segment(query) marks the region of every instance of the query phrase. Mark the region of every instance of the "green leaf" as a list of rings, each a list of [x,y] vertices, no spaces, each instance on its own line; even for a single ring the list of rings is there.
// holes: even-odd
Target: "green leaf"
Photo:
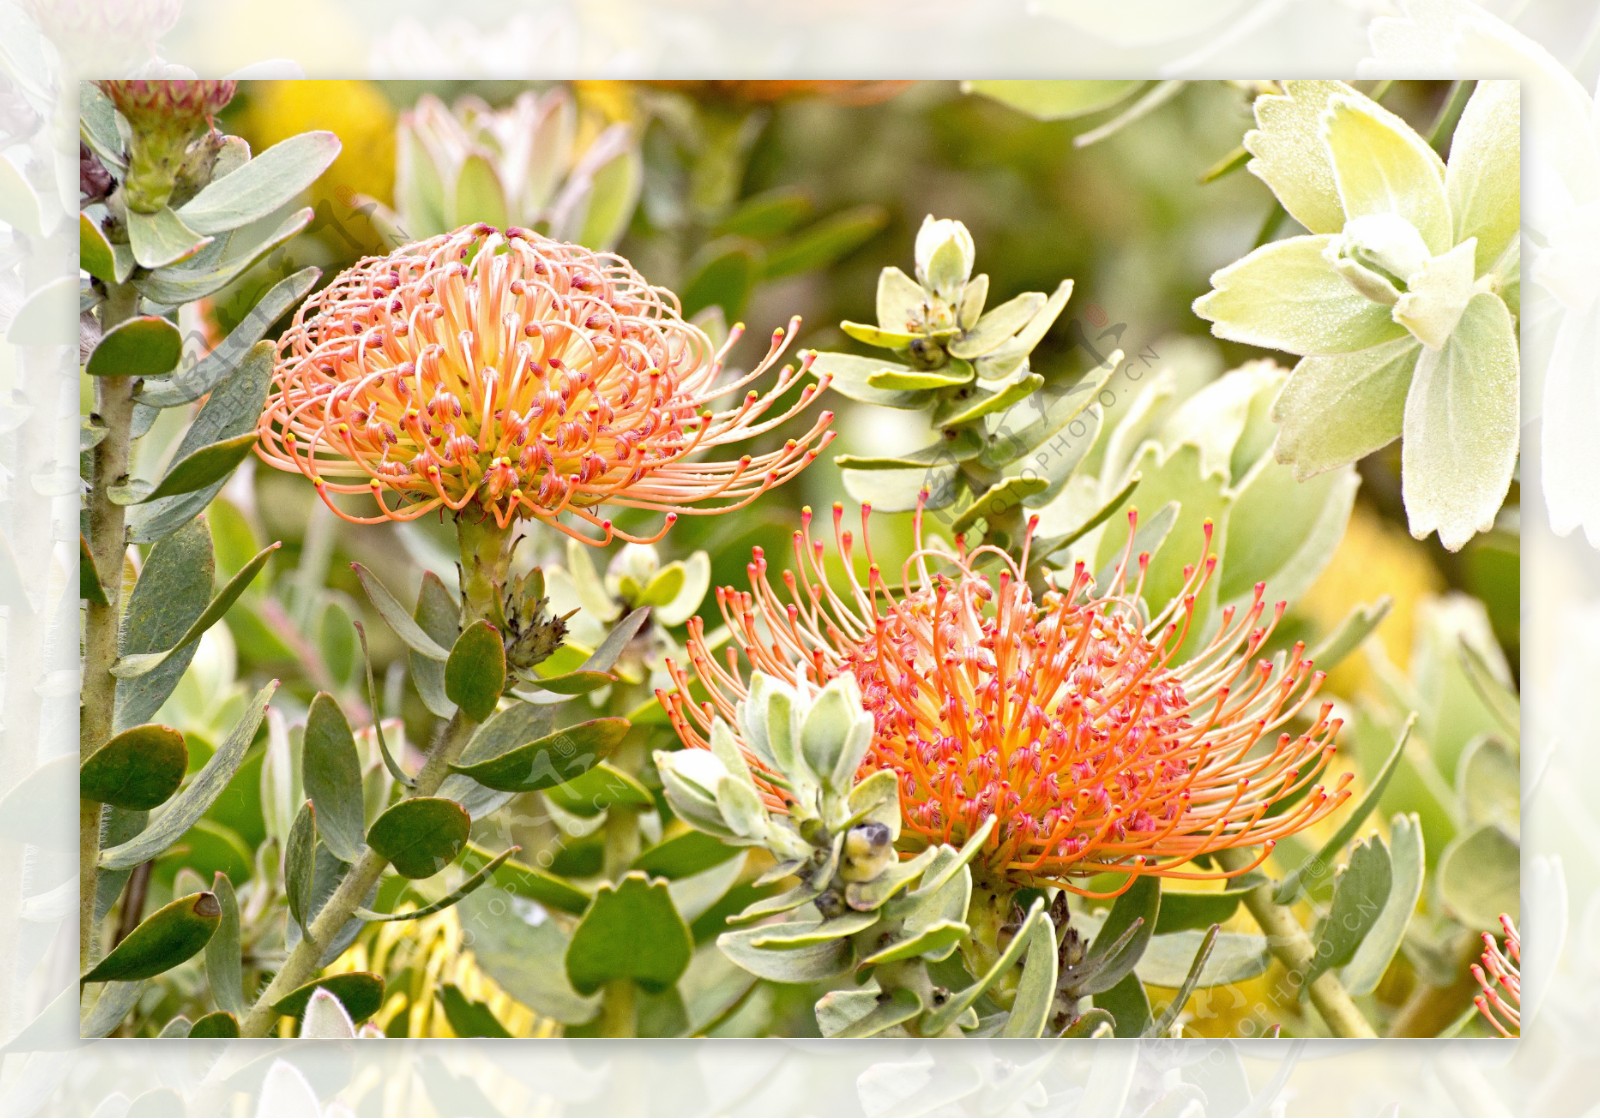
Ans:
[[[1238,601],[1251,596],[1255,582],[1265,582],[1271,599],[1295,602],[1314,582],[1328,564],[1348,525],[1360,479],[1353,466],[1331,471],[1305,481],[1297,481],[1292,471],[1264,455],[1234,492],[1229,512],[1217,594],[1220,601]]]
[[[1518,345],[1515,326],[1504,303],[1492,293],[1474,295],[1443,349],[1422,351],[1405,406],[1402,452],[1402,488],[1411,534],[1420,539],[1436,530],[1444,547],[1456,552],[1476,533],[1489,530],[1507,493],[1516,467],[1520,426]]]
[[[193,229],[206,234],[223,233],[271,215],[306,189],[329,167],[340,152],[341,142],[333,132],[315,131],[292,136],[263,151],[228,174],[211,182],[178,210],[178,216]]]
[[[456,224],[483,222],[501,229],[512,224],[505,190],[495,166],[484,154],[475,151],[468,153],[462,162],[451,190],[449,204],[452,221]]]
[[[1520,226],[1520,83],[1514,80],[1484,80],[1477,83],[1452,136],[1445,179],[1454,225],[1454,241],[1458,244],[1477,238],[1475,275],[1488,273],[1518,237]]]
[[[188,751],[182,734],[170,726],[146,724],[131,728],[115,736],[87,758],[80,768],[80,797],[130,810],[149,810],[167,801],[179,788],[187,771]]]
[[[1207,988],[1237,983],[1264,974],[1271,964],[1272,958],[1267,938],[1251,934],[1222,932],[1217,934],[1203,969],[1195,980],[1195,986]],[[1196,955],[1211,932],[1192,930],[1153,937],[1136,973],[1146,984],[1179,989],[1189,981]]]
[[[1216,337],[1303,355],[1347,354],[1410,335],[1390,317],[1390,309],[1363,296],[1332,267],[1325,255],[1332,240],[1332,235],[1306,235],[1270,242],[1209,277],[1213,290],[1194,301],[1193,312],[1212,323],[1212,332]]]
[[[1163,892],[1161,909],[1154,933],[1160,935],[1196,929],[1204,929],[1213,924],[1225,923],[1236,911],[1244,893],[1263,884],[1266,880],[1264,875],[1252,872],[1223,882],[1223,889],[1203,892],[1168,890]]]
[[[94,561],[86,539],[80,534],[79,577],[79,598],[103,606],[109,603],[94,565]]]
[[[417,625],[440,647],[448,648],[454,645],[460,633],[460,605],[434,572],[423,572],[420,594],[412,616]],[[444,664],[409,649],[407,654],[412,682],[424,704],[436,716],[447,719],[454,715],[457,706],[446,695]]]
[[[401,876],[411,879],[427,878],[439,872],[456,859],[466,842],[471,820],[460,804],[437,797],[413,797],[398,802],[378,817],[367,834],[368,845],[385,858]]]
[[[1495,823],[1512,835],[1520,830],[1520,761],[1511,748],[1497,737],[1481,736],[1468,743],[1457,766],[1456,787],[1462,817],[1468,824]]]
[[[579,668],[586,672],[607,672],[612,669],[624,650],[637,634],[649,617],[650,611],[648,607],[641,607],[633,610],[614,625],[603,641]]]
[[[359,1023],[369,1018],[381,1009],[385,985],[383,977],[371,972],[355,971],[323,976],[295,989],[272,1006],[278,1015],[299,1018],[304,1015],[315,991],[322,990],[336,998],[354,1023]]]
[[[867,242],[887,224],[888,216],[883,206],[874,203],[857,206],[828,216],[779,244],[770,247],[761,262],[761,281],[768,282],[829,267]]]
[[[982,95],[1041,120],[1072,119],[1105,110],[1123,101],[1144,83],[1139,80],[984,80],[963,82],[964,92]]]
[[[310,704],[304,735],[302,768],[304,789],[316,811],[317,829],[324,844],[341,861],[354,864],[364,849],[364,819],[363,786],[358,752],[351,728],[335,700],[325,692],[319,692]]]
[[[545,795],[559,807],[569,812],[586,818],[596,816],[612,805],[651,806],[655,802],[649,790],[636,779],[621,770],[601,762],[577,776],[544,790]]]
[[[1307,878],[1317,878],[1327,873],[1337,855],[1357,832],[1366,818],[1377,806],[1385,789],[1400,763],[1416,719],[1413,713],[1407,720],[1392,749],[1376,773],[1371,778],[1361,799],[1347,809],[1340,810],[1345,820],[1336,831],[1315,854],[1300,864],[1279,883],[1273,894],[1273,901],[1279,905],[1288,905],[1295,901],[1304,890]]]
[[[673,879],[688,877],[724,863],[739,854],[739,850],[724,843],[714,836],[699,831],[687,830],[667,838],[647,848],[635,859],[632,869],[641,870],[651,875]]]
[[[950,526],[950,531],[957,533],[965,532],[981,518],[992,523],[994,519],[1021,505],[1025,499],[1041,493],[1049,488],[1049,483],[1045,478],[1033,476],[1006,478],[996,483],[959,512]]]
[[[112,487],[110,495],[113,502],[126,505],[139,504],[193,492],[225,479],[249,454],[257,440],[256,433],[249,433],[201,447],[177,461],[156,485],[148,490],[133,484]]]
[[[1004,1038],[1037,1038],[1042,1036],[1053,1013],[1057,988],[1058,968],[1057,933],[1047,914],[1033,926],[1025,960],[1008,1018],[1000,1033]]]
[[[564,879],[512,859],[506,859],[494,870],[493,881],[500,891],[537,902],[546,908],[575,915],[580,914],[587,908],[591,899],[589,895]],[[469,842],[460,860],[462,867],[470,872],[475,871],[491,861],[491,857],[486,850]]]
[[[153,978],[188,960],[203,949],[216,930],[221,918],[221,910],[215,895],[209,892],[200,892],[175,899],[148,917],[82,977],[82,983],[115,981],[124,982]]]
[[[263,341],[253,346],[235,373],[222,381],[210,394],[178,446],[173,459],[179,462],[203,448],[255,432],[271,380],[275,353],[273,343]],[[136,543],[149,543],[166,537],[200,513],[213,499],[224,483],[223,478],[194,491],[156,500],[140,506],[130,514],[132,540]]]
[[[917,392],[957,387],[972,382],[975,373],[969,363],[958,361],[939,369],[915,370],[882,369],[869,375],[867,382],[871,389],[889,392],[906,391]]]
[[[113,248],[98,224],[87,213],[80,213],[79,232],[79,266],[91,275],[109,285],[120,282],[126,277],[119,275]]]
[[[1387,897],[1341,973],[1341,981],[1350,994],[1358,996],[1369,994],[1375,990],[1401,945],[1420,898],[1424,879],[1424,849],[1420,822],[1416,814],[1396,816],[1391,823],[1389,852],[1391,884]],[[1337,887],[1334,904],[1338,908]]]
[[[818,352],[815,357],[810,371],[819,378],[827,377],[832,390],[852,400],[900,409],[917,409],[923,407],[927,399],[925,394],[874,388],[868,381],[873,375],[886,371],[910,373],[910,366],[875,358],[832,352]]]
[[[487,1003],[469,998],[456,984],[445,983],[437,990],[436,995],[452,1032],[459,1038],[511,1038],[511,1033],[497,1019]]]
[[[920,957],[941,958],[949,955],[949,951],[972,931],[964,922],[957,920],[934,921],[913,934],[896,940],[863,959],[857,965],[858,971],[883,964]]]
[[[1332,903],[1326,919],[1319,924],[1313,961],[1303,983],[1308,986],[1324,972],[1342,967],[1351,961],[1362,941],[1367,937],[1385,906],[1392,888],[1393,878],[1388,847],[1379,836],[1374,836],[1357,842],[1351,851],[1348,865],[1335,877]]]
[[[624,233],[641,194],[644,177],[643,160],[635,144],[626,141],[620,130],[617,151],[608,159],[594,164],[585,184],[588,196],[581,223],[569,239],[578,244],[609,248]],[[575,176],[568,179],[567,192],[580,180]],[[590,149],[591,155],[604,138],[603,134]],[[587,156],[582,163],[588,166],[591,161]]]
[[[627,719],[608,716],[576,724],[517,746],[501,754],[468,764],[455,764],[451,769],[466,774],[486,787],[512,792],[525,792],[552,788],[568,781],[575,761],[594,761],[609,755],[631,728]],[[551,755],[572,760],[564,763],[565,774],[558,768]]]
[[[893,331],[867,324],[853,322],[847,320],[840,323],[840,328],[846,335],[871,347],[890,350],[906,350],[922,336],[902,331]]]
[[[996,307],[981,317],[971,330],[965,332],[947,347],[949,353],[956,358],[972,359],[985,355],[1010,340],[1044,309],[1048,301],[1042,292],[1025,292]]]
[[[219,872],[214,875],[213,890],[220,908],[220,920],[214,936],[206,943],[204,965],[212,1000],[223,1010],[237,1015],[246,1013],[248,1006],[243,994],[240,916],[234,888],[227,875]]]
[[[131,318],[107,331],[90,355],[84,371],[93,377],[161,377],[171,372],[177,365],[182,353],[182,337],[175,324],[160,316],[144,315]]]
[[[200,615],[171,647],[163,651],[125,655],[118,658],[111,670],[112,674],[120,679],[131,679],[147,675],[167,662],[172,656],[199,639],[206,631],[226,614],[281,544],[275,541],[255,555],[210,601]]]
[[[554,964],[565,956],[569,942],[563,923],[551,920],[543,909],[492,887],[480,890],[462,902],[460,913],[462,927],[470,932],[470,947],[478,966],[511,996],[543,1015],[567,1024],[584,1023],[594,1017],[600,999],[578,995],[567,979],[565,968]],[[543,967],[529,967],[529,960],[550,961]]]
[[[474,622],[463,631],[452,647],[445,664],[444,685],[447,697],[474,721],[482,722],[494,712],[506,683],[506,662],[504,646],[498,628],[481,619]]]
[[[1204,933],[1190,966],[1175,996],[1152,1026],[1151,1033],[1156,1037],[1164,1036],[1168,1033],[1201,979],[1220,932],[1219,926],[1213,925]]]
[[[781,941],[787,929],[816,928],[816,921],[804,921],[737,929],[720,934],[717,939],[718,948],[741,968],[760,978],[780,983],[809,983],[840,977],[848,972],[854,960],[854,951],[847,936],[832,936],[816,939],[806,945],[788,948],[757,946],[756,941]],[[869,914],[864,916],[875,920],[875,915]]]
[[[1081,996],[1093,995],[1111,988],[1134,969],[1148,947],[1158,922],[1161,905],[1160,878],[1152,875],[1141,875],[1114,903],[1104,922],[1094,936],[1077,971],[1083,978],[1072,975],[1063,977],[1063,985],[1070,982],[1072,991]]]
[[[615,682],[617,678],[612,673],[576,670],[571,672],[545,677],[539,677],[525,681],[530,686],[539,690],[565,696],[582,695]]]
[[[318,268],[308,267],[299,270],[274,285],[255,303],[223,341],[192,365],[175,371],[170,377],[142,385],[136,394],[136,400],[153,407],[169,407],[194,401],[210,392],[237,369],[249,354],[252,348],[283,315],[302,300],[315,284],[321,274]]]
[[[575,929],[565,957],[565,970],[574,989],[583,995],[593,994],[610,981],[630,980],[647,992],[659,992],[672,986],[684,972],[694,951],[690,931],[673,905],[664,879],[650,880],[643,873],[631,872],[615,885],[601,884],[591,905]]]
[[[743,315],[757,278],[760,266],[755,248],[742,239],[732,238],[713,242],[701,250],[690,265],[689,278],[682,291],[684,315],[691,317],[709,307],[719,307],[730,320]]]
[[[1246,133],[1242,144],[1252,157],[1247,169],[1267,184],[1287,212],[1314,234],[1338,233],[1346,222],[1333,171],[1332,157],[1321,135],[1322,117],[1333,97],[1353,90],[1341,81],[1283,81],[1283,93],[1258,95],[1253,105],[1257,128]]]
[[[1334,95],[1322,116],[1322,133],[1329,152],[1346,222],[1369,215],[1397,214],[1420,233],[1432,254],[1443,253],[1453,245],[1449,204],[1444,185],[1444,165],[1435,151],[1401,119],[1365,97],[1351,92]]]
[[[1496,825],[1484,824],[1456,838],[1442,852],[1438,867],[1437,890],[1444,909],[1470,930],[1497,929],[1499,915],[1508,914],[1517,919],[1520,908],[1520,849],[1516,840]]]
[[[934,413],[934,424],[939,427],[959,427],[973,422],[985,416],[1002,412],[1035,393],[1043,385],[1043,376],[1029,373],[992,389],[986,388],[980,383],[967,391],[967,395],[955,394]]]
[[[1130,973],[1114,986],[1094,997],[1094,1007],[1108,1011],[1114,1018],[1114,1036],[1121,1038],[1137,1038],[1146,1035],[1152,1025],[1151,1007],[1143,984],[1136,974]]]
[[[970,986],[954,994],[942,1005],[925,1012],[918,1023],[920,1035],[928,1037],[941,1035],[958,1021],[980,996],[1013,966],[1034,941],[1033,930],[1042,921],[1048,925],[1044,898],[1036,898],[1010,943],[987,972]]]
[[[1393,441],[1401,435],[1406,398],[1422,346],[1409,335],[1353,353],[1302,358],[1273,406],[1272,419],[1280,426],[1274,449],[1277,460],[1293,467],[1297,478],[1303,480],[1359,459]]]
[[[144,297],[157,304],[174,307],[193,302],[221,289],[310,223],[314,212],[309,207],[298,210],[281,220],[269,217],[220,235],[194,256],[178,265],[162,268],[134,278],[134,283]]]
[[[978,455],[984,445],[982,438],[976,431],[969,428],[940,433],[936,442],[927,447],[901,455],[885,457],[866,457],[847,455],[836,456],[835,461],[841,468],[859,470],[902,470],[947,465],[968,460]]]
[[[241,1036],[238,1018],[233,1013],[226,1011],[216,1011],[203,1016],[194,1022],[187,1036],[193,1039],[235,1039]]]
[[[759,240],[789,232],[812,212],[812,203],[804,191],[797,187],[786,186],[776,188],[743,200],[732,212],[718,222],[714,230],[717,235],[739,235]]]
[[[385,768],[400,785],[406,788],[413,788],[416,782],[404,769],[394,757],[387,743],[382,727],[381,710],[380,698],[376,685],[371,656],[364,627],[360,622],[353,622],[361,649],[367,684],[367,690],[370,709],[374,714],[373,730]]]
[[[192,257],[211,242],[212,238],[188,227],[180,217],[166,206],[151,215],[128,210],[126,220],[129,242],[135,261],[146,269],[157,269],[176,264]]]
[[[351,565],[368,597],[384,621],[408,648],[434,661],[447,662],[451,653],[427,634],[375,575],[358,562]]]
[[[315,808],[309,800],[303,804],[291,826],[285,845],[284,864],[284,878],[288,907],[293,918],[303,930],[309,929],[313,900],[313,881],[317,833]]]
[[[1393,604],[1392,597],[1385,595],[1373,603],[1357,606],[1311,650],[1309,657],[1320,671],[1330,671],[1363,644],[1388,614]]]
[[[897,988],[887,993],[868,988],[860,990],[834,990],[823,996],[814,1007],[821,1035],[830,1038],[863,1038],[873,1036],[902,1025],[918,1015],[923,1010],[923,1001],[913,990]]]
[[[1061,1038],[1089,1038],[1114,1036],[1115,1023],[1110,1014],[1097,1008],[1090,1008],[1078,1016],[1061,1034]]]
[[[361,907],[356,907],[355,916],[363,920],[380,922],[416,920],[435,914],[453,906],[485,883],[501,865],[507,862],[521,848],[511,847],[491,859],[473,873],[456,888],[437,900],[415,910],[385,914]]]
[[[101,853],[100,866],[107,870],[128,869],[154,858],[169,847],[194,825],[223,791],[239,768],[264,716],[268,701],[277,688],[277,681],[272,681],[257,693],[212,756],[181,792],[134,838],[106,849]]]

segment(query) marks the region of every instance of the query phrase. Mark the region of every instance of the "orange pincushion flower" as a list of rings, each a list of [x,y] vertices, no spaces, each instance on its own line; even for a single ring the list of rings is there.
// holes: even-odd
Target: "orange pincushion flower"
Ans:
[[[998,819],[982,861],[988,873],[1017,885],[1050,884],[1098,897],[1076,881],[1107,871],[1184,878],[1227,877],[1244,871],[1187,867],[1197,856],[1229,848],[1260,847],[1259,866],[1276,841],[1323,818],[1348,796],[1348,774],[1332,789],[1309,786],[1328,764],[1340,723],[1323,704],[1300,733],[1281,731],[1309,702],[1322,678],[1297,644],[1284,661],[1256,660],[1285,607],[1279,602],[1268,620],[1261,585],[1248,607],[1224,609],[1216,636],[1181,664],[1174,662],[1192,621],[1197,593],[1215,569],[1214,555],[1190,571],[1183,594],[1148,624],[1137,611],[1138,585],[1127,586],[1128,555],[1102,595],[1081,562],[1064,585],[1034,596],[1015,561],[994,547],[950,551],[922,543],[904,565],[901,588],[891,589],[874,563],[864,584],[853,574],[853,541],[835,507],[835,536],[852,580],[842,596],[829,587],[823,573],[823,546],[810,540],[809,511],[794,541],[798,567],[782,576],[786,596],[772,587],[759,549],[749,567],[751,593],[721,588],[717,602],[751,669],[789,680],[801,673],[817,684],[844,673],[854,674],[876,728],[861,774],[888,768],[898,774],[905,831],[922,842],[960,844],[991,815]],[[686,745],[704,747],[713,719],[737,727],[736,706],[747,693],[734,649],[723,663],[712,655],[699,620],[690,620],[689,661],[711,698],[702,706],[690,702],[684,671],[671,665],[677,692],[659,696]],[[781,809],[785,796],[779,783],[768,781],[768,804]],[[979,570],[979,561],[999,567],[997,577]],[[1141,581],[1149,558],[1140,555],[1135,565]],[[1302,790],[1302,799],[1268,813]]]
[[[778,362],[799,320],[776,332],[766,357],[752,371],[719,386],[724,356],[702,331],[681,319],[675,295],[647,283],[624,259],[523,231],[477,224],[360,261],[305,303],[280,341],[273,385],[259,427],[259,455],[269,465],[307,475],[334,512],[355,523],[413,519],[438,509],[478,509],[504,527],[517,518],[534,518],[589,543],[657,540],[679,513],[720,511],[746,504],[809,464],[830,439],[831,412],[776,451],[724,461],[689,461],[694,454],[762,435],[808,406],[827,381],[805,384],[791,409],[769,416],[778,398],[808,373],[810,360],[783,369],[765,395],[749,389],[730,409],[712,411],[711,401],[744,388]],[[603,505],[662,511],[667,523],[647,539],[619,531],[597,509]],[[361,517],[341,508],[334,495],[371,494],[379,514]],[[595,538],[561,520],[563,513],[594,529]]]
[[[1485,947],[1479,964],[1472,965],[1472,972],[1483,992],[1474,999],[1477,1008],[1503,1037],[1520,1036],[1521,998],[1520,952],[1520,935],[1509,915],[1502,915],[1500,919],[1505,939],[1504,950],[1498,945],[1493,934],[1485,932],[1483,938]]]

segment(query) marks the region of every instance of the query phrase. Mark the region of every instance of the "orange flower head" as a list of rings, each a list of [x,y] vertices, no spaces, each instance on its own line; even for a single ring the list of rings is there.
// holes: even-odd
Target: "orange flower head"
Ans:
[[[1503,1037],[1520,1036],[1521,1011],[1520,935],[1509,914],[1500,917],[1505,943],[1502,949],[1492,933],[1483,933],[1484,948],[1480,964],[1472,964],[1472,972],[1482,991],[1474,1000],[1477,1009]]]
[[[1082,562],[1036,595],[1022,574],[1027,567],[998,548],[925,544],[918,510],[915,549],[892,588],[870,556],[865,582],[854,574],[854,544],[835,506],[835,536],[850,579],[842,594],[824,576],[824,546],[811,540],[809,510],[793,541],[798,564],[774,587],[759,549],[749,567],[751,592],[722,588],[716,596],[736,645],[722,661],[712,655],[699,619],[691,620],[688,659],[710,699],[694,704],[684,670],[671,665],[676,692],[658,694],[686,746],[704,746],[715,718],[737,728],[736,708],[747,692],[738,657],[768,676],[821,682],[846,672],[856,677],[875,732],[860,774],[886,769],[898,774],[905,838],[914,845],[961,844],[991,816],[997,818],[980,863],[989,876],[1018,885],[1058,885],[1081,895],[1098,896],[1082,881],[1104,871],[1128,875],[1117,894],[1139,877],[1226,878],[1265,861],[1276,839],[1316,823],[1349,796],[1347,774],[1331,789],[1315,783],[1331,758],[1340,721],[1322,704],[1297,732],[1284,729],[1307,707],[1322,679],[1299,645],[1272,660],[1261,655],[1285,605],[1268,610],[1261,584],[1248,604],[1223,609],[1215,635],[1197,652],[1176,663],[1192,624],[1197,595],[1216,567],[1213,555],[1189,569],[1182,595],[1149,621],[1138,599],[1149,556],[1125,554],[1103,594]],[[1198,855],[1259,846],[1259,858],[1237,870],[1193,867]],[[769,805],[787,802],[782,783],[765,774]]]
[[[258,455],[271,466],[304,474],[336,513],[353,523],[408,520],[442,509],[493,517],[502,528],[517,518],[534,518],[588,543],[656,541],[680,513],[722,511],[747,504],[810,464],[832,437],[824,411],[804,434],[773,451],[720,461],[690,461],[698,453],[762,436],[808,406],[828,381],[807,382],[790,408],[776,409],[780,397],[809,373],[810,358],[781,370],[765,395],[748,386],[778,362],[799,321],[775,332],[766,357],[751,371],[722,384],[723,358],[743,328],[718,352],[702,330],[682,320],[675,295],[647,283],[624,259],[521,230],[475,225],[360,261],[304,303],[280,341],[273,383],[259,427]],[[602,506],[655,510],[666,514],[661,530],[643,538],[615,528]],[[379,511],[366,517],[341,507],[338,497],[369,494]],[[732,406],[713,410],[716,399],[737,393]]]

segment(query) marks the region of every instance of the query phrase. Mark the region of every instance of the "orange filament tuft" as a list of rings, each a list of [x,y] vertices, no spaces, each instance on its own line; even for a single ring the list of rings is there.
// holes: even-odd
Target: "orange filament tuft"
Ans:
[[[1183,878],[1226,878],[1244,871],[1194,867],[1194,858],[1224,849],[1260,847],[1263,862],[1275,841],[1317,822],[1349,797],[1348,775],[1330,789],[1313,785],[1331,760],[1339,722],[1323,704],[1298,734],[1283,730],[1309,703],[1322,679],[1297,645],[1281,663],[1259,659],[1279,612],[1269,619],[1259,586],[1248,608],[1228,612],[1205,647],[1175,663],[1213,563],[1198,563],[1172,606],[1144,623],[1126,576],[1144,571],[1126,554],[1103,594],[1082,564],[1037,598],[1014,560],[995,547],[948,551],[919,539],[893,591],[873,564],[864,583],[854,572],[852,539],[835,507],[835,538],[851,580],[838,592],[825,579],[822,547],[810,539],[810,516],[795,535],[796,567],[782,576],[783,595],[769,582],[763,557],[755,556],[749,593],[723,587],[716,598],[748,668],[791,680],[801,671],[817,685],[845,672],[855,675],[876,728],[861,774],[887,769],[899,777],[905,834],[913,846],[962,842],[991,816],[998,820],[982,860],[987,873],[1019,885],[1053,884],[1089,896],[1084,879],[1103,872]],[[735,652],[714,656],[699,620],[691,620],[688,662],[710,699],[696,705],[685,669],[669,663],[676,691],[659,693],[680,736],[688,746],[704,746],[714,718],[737,728],[736,705],[748,694]],[[768,804],[781,809],[785,797],[776,782],[765,782]]]
[[[660,532],[637,537],[615,528],[598,506],[648,509],[667,516],[738,509],[797,474],[831,438],[826,414],[777,450],[708,462],[692,457],[763,435],[799,413],[817,394],[804,394],[787,410],[776,407],[784,393],[809,374],[810,360],[782,368],[763,394],[749,386],[779,363],[786,345],[781,334],[756,367],[719,385],[730,343],[718,352],[704,333],[681,318],[676,296],[648,284],[624,259],[523,231],[477,224],[359,262],[305,302],[281,340],[272,388],[259,427],[258,455],[269,465],[319,479],[319,491],[338,515],[355,523],[414,519],[435,510],[475,510],[504,526],[518,518],[533,518],[587,542],[659,540]],[[365,517],[340,506],[338,495],[377,497],[378,512]],[[721,412],[708,405],[732,393],[737,403]]]

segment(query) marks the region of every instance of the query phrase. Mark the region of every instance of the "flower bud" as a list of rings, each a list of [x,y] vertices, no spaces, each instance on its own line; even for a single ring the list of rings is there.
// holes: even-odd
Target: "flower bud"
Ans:
[[[975,260],[975,245],[971,234],[961,222],[950,219],[936,219],[929,215],[925,219],[915,241],[916,276],[922,286],[948,301],[954,302],[963,286],[971,276]]]
[[[236,82],[198,79],[169,81],[143,79],[101,81],[100,87],[131,127],[132,139],[128,175],[123,187],[128,208],[138,213],[156,213],[167,204],[184,163],[190,142],[210,128],[212,117],[233,99]]]
[[[1410,222],[1395,214],[1379,214],[1359,217],[1348,222],[1342,233],[1331,240],[1324,254],[1329,263],[1357,290],[1372,301],[1389,306],[1395,305],[1411,279],[1429,260],[1430,254],[1420,234]]]
[[[871,882],[897,861],[890,829],[880,822],[867,822],[854,827],[846,834],[839,872],[840,879],[848,883]]]
[[[656,751],[654,757],[668,803],[676,815],[698,830],[729,839],[735,838],[735,833],[725,820],[718,805],[717,788],[729,775],[722,761],[706,750],[683,750],[674,752]]]

